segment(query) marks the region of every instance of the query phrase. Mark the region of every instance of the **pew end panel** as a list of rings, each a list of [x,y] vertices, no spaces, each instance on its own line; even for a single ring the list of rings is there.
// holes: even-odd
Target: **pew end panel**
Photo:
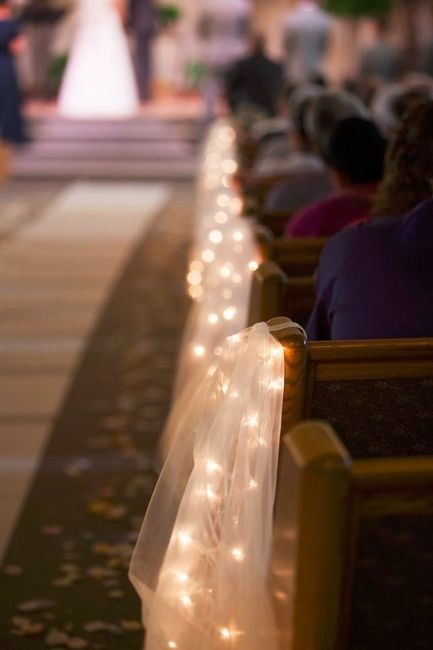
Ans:
[[[310,421],[297,426],[283,438],[275,510],[275,542],[273,560],[273,584],[276,613],[281,630],[281,647],[285,650],[372,650],[381,648],[425,650],[433,646],[433,486],[433,457],[417,457],[353,460],[328,424]]]

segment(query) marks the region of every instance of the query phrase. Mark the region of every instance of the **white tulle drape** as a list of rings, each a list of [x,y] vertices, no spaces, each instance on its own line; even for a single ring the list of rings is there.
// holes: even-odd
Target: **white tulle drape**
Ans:
[[[161,458],[165,458],[173,441],[178,422],[181,417],[185,402],[192,399],[198,387],[220,356],[225,338],[245,328],[247,323],[252,274],[258,265],[258,254],[251,223],[240,216],[242,202],[232,180],[237,168],[234,130],[226,120],[219,120],[210,130],[203,153],[201,171],[198,181],[196,215],[193,246],[187,279],[190,295],[194,300],[185,330],[178,363],[178,370],[173,403],[161,442]]]
[[[223,650],[227,648],[247,650],[277,650],[277,636],[268,582],[272,532],[272,517],[276,480],[284,382],[284,354],[282,346],[273,338],[267,325],[262,323],[227,339],[215,367],[198,388],[193,398],[182,403],[182,417],[178,422],[176,435],[147,512],[131,566],[131,578],[143,602],[143,618],[146,629],[146,650]]]

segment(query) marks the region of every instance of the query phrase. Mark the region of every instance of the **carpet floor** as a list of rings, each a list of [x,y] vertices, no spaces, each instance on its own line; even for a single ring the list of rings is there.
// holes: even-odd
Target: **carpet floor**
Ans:
[[[82,358],[68,394],[57,419],[35,478],[7,551],[0,574],[0,647],[4,650],[74,649],[140,650],[143,642],[139,602],[127,578],[130,557],[156,478],[152,468],[155,449],[168,411],[178,349],[188,307],[183,281],[191,232],[191,187],[187,184],[178,186],[168,207],[156,220],[127,263],[102,313]]]

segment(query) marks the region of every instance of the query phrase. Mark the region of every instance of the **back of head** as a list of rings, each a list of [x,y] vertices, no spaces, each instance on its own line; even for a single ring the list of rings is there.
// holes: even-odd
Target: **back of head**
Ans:
[[[388,137],[393,136],[401,123],[404,116],[413,105],[423,100],[428,101],[433,99],[433,79],[417,74],[408,76],[403,82],[389,85],[384,87],[379,90],[373,101],[372,106],[373,113],[377,122]]]
[[[326,150],[326,159],[329,165],[345,176],[352,184],[373,184],[382,181],[387,143],[377,127],[372,121],[357,117],[350,117],[337,123],[332,130],[329,137]]]
[[[311,150],[311,143],[307,132],[306,119],[311,106],[315,99],[323,92],[320,86],[312,84],[300,85],[290,96],[289,105],[289,113],[295,133],[298,139],[298,144],[305,150]]]
[[[433,101],[423,100],[412,106],[403,119],[389,148],[386,160],[384,180],[379,190],[375,211],[376,216],[394,216],[404,214],[432,195],[431,182],[433,178]]]
[[[312,103],[306,118],[306,131],[308,136],[318,153],[324,156],[331,131],[336,124],[342,120],[351,117],[368,117],[368,111],[360,99],[354,95],[344,91],[325,91]]]

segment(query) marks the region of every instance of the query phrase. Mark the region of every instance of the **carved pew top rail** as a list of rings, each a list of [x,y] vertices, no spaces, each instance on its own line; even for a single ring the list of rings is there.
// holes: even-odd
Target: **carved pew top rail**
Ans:
[[[413,455],[424,456],[433,455],[433,339],[321,342],[308,343],[300,338],[299,334],[289,332],[279,337],[286,350],[286,374],[283,410],[283,434],[302,419],[323,419],[329,421],[336,430],[354,458],[363,458]]]

